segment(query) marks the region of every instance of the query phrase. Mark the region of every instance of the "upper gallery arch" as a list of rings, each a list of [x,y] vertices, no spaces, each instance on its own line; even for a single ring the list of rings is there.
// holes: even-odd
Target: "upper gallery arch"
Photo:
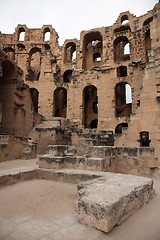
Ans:
[[[26,37],[28,34],[28,29],[26,25],[21,25],[19,24],[15,30],[15,40],[18,41],[25,41],[27,37]]]
[[[77,55],[77,43],[76,39],[74,40],[66,40],[63,46],[63,63],[66,64],[72,64],[75,59],[76,59]]]
[[[94,30],[96,31],[91,31],[85,34],[83,38],[83,42],[82,53],[83,59],[82,68],[86,70],[91,69],[95,67],[99,67],[102,65],[103,47],[103,40],[101,32]]]
[[[132,32],[134,31],[134,22],[136,18],[136,16],[132,14],[128,11],[124,12],[120,13],[120,14],[117,19],[114,25],[113,26],[113,32],[115,33],[127,31]]]

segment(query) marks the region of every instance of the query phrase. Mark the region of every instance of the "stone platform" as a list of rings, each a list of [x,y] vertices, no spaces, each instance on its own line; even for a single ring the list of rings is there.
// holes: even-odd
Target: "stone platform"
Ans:
[[[111,231],[114,226],[120,224],[132,214],[136,209],[145,204],[153,197],[154,192],[153,185],[153,181],[147,178],[130,175],[118,174],[77,169],[58,169],[60,170],[39,168],[36,162],[31,161],[31,166],[29,166],[29,159],[24,166],[13,168],[8,169],[4,168],[0,172],[0,185],[1,187],[28,180],[35,179],[43,179],[78,184],[77,210],[78,214],[78,218],[80,222],[96,228],[102,231],[107,232]],[[6,167],[8,163],[0,163]],[[15,163],[18,164],[18,161]]]
[[[105,173],[105,176],[100,178],[81,183],[78,186],[78,198],[77,202],[78,218],[80,222],[96,228],[107,233],[111,231],[115,225],[119,225],[131,215],[132,215],[134,211],[140,207],[145,204],[152,198],[154,194],[153,185],[153,181],[147,178],[139,177],[131,175],[116,174],[110,173]]]

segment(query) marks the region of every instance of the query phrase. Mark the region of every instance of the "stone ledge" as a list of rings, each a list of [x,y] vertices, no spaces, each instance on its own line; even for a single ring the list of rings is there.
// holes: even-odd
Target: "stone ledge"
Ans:
[[[131,175],[117,174],[110,173],[104,172],[98,172],[85,170],[71,169],[63,169],[59,170],[47,169],[41,169],[37,167],[25,167],[21,168],[18,168],[0,171],[0,187],[1,187],[17,183],[18,182],[34,179],[45,179],[63,182],[74,183],[78,184],[77,206],[78,216],[79,221],[94,227],[102,231],[107,232],[111,231],[114,226],[120,224],[130,216],[136,209],[145,204],[153,197],[154,193],[153,185],[153,181],[147,178],[139,177]]]
[[[103,171],[104,167],[104,159],[102,158],[91,158],[83,156],[57,156],[50,154],[46,154],[44,155],[39,155],[39,157],[38,164],[40,168],[53,169],[60,169],[64,168],[75,169],[79,169],[97,171]]]
[[[106,173],[105,176],[100,178],[81,183],[78,186],[78,195],[77,204],[78,218],[80,222],[96,228],[107,233],[111,231],[114,226],[120,224],[130,216],[137,209],[141,206],[145,204],[152,198],[154,194],[153,185],[153,181],[147,178],[139,177],[130,175],[116,174],[110,174]]]

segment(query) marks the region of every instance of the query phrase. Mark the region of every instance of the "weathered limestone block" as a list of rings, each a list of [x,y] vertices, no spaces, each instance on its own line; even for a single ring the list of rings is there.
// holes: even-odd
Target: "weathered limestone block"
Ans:
[[[75,146],[65,145],[48,145],[46,149],[48,154],[51,154],[59,156],[74,156],[76,153],[76,148]]]
[[[141,206],[147,203],[153,196],[154,192],[153,185],[153,181],[147,178],[140,177],[129,175],[106,173],[104,177],[81,183],[78,186],[78,197],[77,201],[78,218],[81,223],[85,223],[98,229],[105,232],[110,232],[115,225],[119,225],[131,215],[133,214],[133,212]]]
[[[56,156],[52,155],[47,154],[43,155],[40,155],[39,157],[38,164],[40,168],[45,168],[56,169],[60,169],[64,167],[64,162],[65,158],[61,156]]]
[[[72,169],[81,169],[95,171],[103,171],[104,167],[104,159],[102,158],[88,158],[84,156],[79,156],[65,155],[67,156],[60,155],[47,154],[43,155],[39,155],[39,157],[38,164],[40,168],[55,169],[69,168]],[[49,146],[49,150],[51,146],[52,145]],[[61,145],[57,145],[58,147]],[[69,145],[68,147],[70,147]],[[67,148],[67,145],[66,146]]]

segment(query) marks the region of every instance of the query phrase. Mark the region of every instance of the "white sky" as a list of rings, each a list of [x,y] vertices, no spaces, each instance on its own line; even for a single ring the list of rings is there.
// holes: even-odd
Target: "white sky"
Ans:
[[[0,0],[0,31],[3,33],[13,33],[18,24],[26,24],[28,28],[41,28],[45,24],[51,24],[52,26],[57,32],[59,36],[59,42],[61,46],[65,39],[79,38],[81,31],[104,26],[109,26],[113,24],[116,20],[121,12],[128,11],[137,16],[143,15],[153,8],[158,1],[159,0]]]

